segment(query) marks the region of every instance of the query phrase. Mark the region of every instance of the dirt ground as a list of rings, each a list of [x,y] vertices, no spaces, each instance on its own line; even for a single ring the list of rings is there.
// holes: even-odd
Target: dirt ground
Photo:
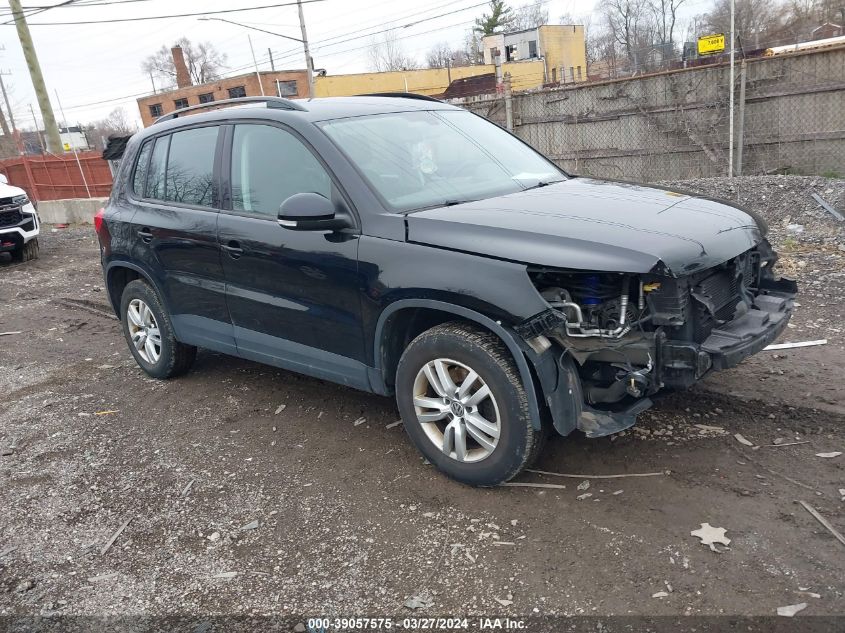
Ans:
[[[812,210],[796,211],[795,200],[820,187],[807,179],[759,181],[762,192],[790,181],[775,207],[756,197],[755,206],[771,213],[774,240],[801,286],[800,306],[782,340],[828,339],[826,346],[763,353],[687,391],[660,399],[633,430],[595,441],[579,435],[552,440],[537,469],[585,475],[663,472],[660,476],[589,480],[557,477],[526,472],[518,481],[566,485],[565,489],[514,487],[475,489],[451,482],[423,461],[402,431],[394,401],[249,362],[201,351],[192,373],[163,383],[146,378],[134,364],[106,300],[92,227],[44,230],[40,260],[21,265],[0,261],[0,332],[22,331],[0,339],[0,615],[238,614],[347,615],[775,615],[777,607],[806,602],[801,615],[845,615],[845,548],[796,501],[803,500],[845,532],[845,455],[825,459],[815,454],[845,450],[843,296],[845,289],[845,242],[839,225]],[[726,529],[731,544],[715,553],[689,534],[706,522]],[[426,606],[413,612],[404,604],[415,595]],[[845,181],[833,181],[831,197],[845,193]],[[760,448],[738,443],[737,432]],[[701,191],[722,186],[703,181]],[[785,226],[802,222],[802,232]]]

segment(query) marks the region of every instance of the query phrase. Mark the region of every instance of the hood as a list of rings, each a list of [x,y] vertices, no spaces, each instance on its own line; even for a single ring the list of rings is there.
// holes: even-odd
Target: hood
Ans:
[[[407,217],[408,241],[542,266],[568,269],[616,272],[669,274],[679,276],[722,263],[755,246],[764,238],[765,227],[748,213],[728,203],[669,190],[626,183],[582,178],[572,178],[549,186],[483,200],[411,213]]]
[[[18,196],[22,195],[26,195],[26,193],[23,189],[7,184],[0,182],[0,198],[6,198]]]

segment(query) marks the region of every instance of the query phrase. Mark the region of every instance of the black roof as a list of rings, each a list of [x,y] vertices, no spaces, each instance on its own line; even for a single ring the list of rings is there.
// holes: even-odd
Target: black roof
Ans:
[[[432,98],[419,98],[423,95],[410,97],[398,96],[382,96],[360,95],[362,96],[333,97],[291,100],[290,104],[295,107],[282,107],[284,99],[270,98],[263,100],[259,98],[247,98],[242,101],[235,99],[207,104],[212,107],[223,104],[225,106],[198,113],[174,117],[165,115],[164,119],[146,129],[140,136],[145,136],[147,131],[151,134],[164,129],[180,127],[187,121],[193,123],[238,118],[264,118],[284,121],[295,117],[311,123],[341,118],[398,112],[433,110],[455,110],[459,108]]]

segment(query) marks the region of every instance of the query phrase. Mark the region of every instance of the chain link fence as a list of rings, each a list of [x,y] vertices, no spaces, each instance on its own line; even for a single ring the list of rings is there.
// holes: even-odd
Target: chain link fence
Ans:
[[[610,81],[517,94],[510,97],[513,132],[570,172],[598,177],[642,181],[671,180],[728,175],[730,150],[730,66],[722,64]],[[845,47],[834,49],[737,61],[735,77],[734,173],[740,175],[780,173],[845,177]],[[477,96],[460,105],[507,128],[508,122],[507,96],[497,95],[487,97]]]

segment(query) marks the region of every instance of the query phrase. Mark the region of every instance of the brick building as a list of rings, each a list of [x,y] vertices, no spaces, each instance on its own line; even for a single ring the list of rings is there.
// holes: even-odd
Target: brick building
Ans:
[[[249,96],[262,96],[262,90],[266,96],[280,96],[288,98],[307,97],[308,91],[307,70],[290,70],[254,72],[218,80],[199,85],[193,85],[180,47],[174,47],[172,51],[176,70],[177,88],[136,99],[144,127],[151,125],[158,117],[184,107],[231,98]],[[261,83],[259,87],[259,76]]]

